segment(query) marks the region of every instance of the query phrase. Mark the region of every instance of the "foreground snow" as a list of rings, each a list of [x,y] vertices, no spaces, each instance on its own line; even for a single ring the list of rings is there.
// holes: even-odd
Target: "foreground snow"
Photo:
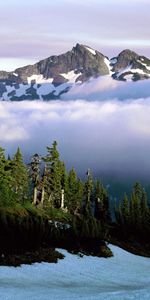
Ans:
[[[0,267],[0,300],[25,300],[29,298],[31,300],[63,300],[65,299],[70,300],[74,299],[97,300],[104,299],[113,300],[136,299],[141,300],[150,299],[150,259],[133,255],[115,246],[110,245],[110,247],[114,253],[114,257],[107,259],[85,256],[81,258],[77,256],[69,254],[64,250],[60,251],[66,255],[65,260],[61,260],[56,264],[49,264],[45,263],[41,264],[35,264],[31,266],[26,266],[24,265],[20,268]]]

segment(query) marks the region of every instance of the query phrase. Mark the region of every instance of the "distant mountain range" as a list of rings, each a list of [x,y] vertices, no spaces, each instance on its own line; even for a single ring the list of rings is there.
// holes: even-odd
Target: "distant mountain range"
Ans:
[[[81,84],[88,81],[89,79],[107,75],[111,77],[115,80],[130,81],[134,81],[148,79],[150,78],[150,60],[144,56],[141,56],[130,50],[124,50],[116,57],[110,59],[106,56],[86,45],[77,44],[72,50],[64,54],[57,56],[52,56],[40,61],[34,65],[30,65],[18,68],[12,72],[0,71],[0,100],[7,100],[15,101],[26,100],[32,100],[39,99],[43,100],[60,99],[62,94],[66,93],[70,90],[72,86]]]

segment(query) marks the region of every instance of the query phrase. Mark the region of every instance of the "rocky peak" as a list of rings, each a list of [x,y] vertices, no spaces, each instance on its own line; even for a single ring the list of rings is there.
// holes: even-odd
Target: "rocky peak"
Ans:
[[[117,58],[117,62],[114,64],[113,71],[116,72],[120,70],[121,69],[127,68],[130,65],[134,62],[139,59],[139,55],[132,51],[128,49],[127,49],[125,50],[124,50],[119,54]]]
[[[144,56],[140,56],[134,52],[128,49],[122,51],[117,57],[110,59],[98,51],[86,45],[77,43],[70,51],[60,55],[54,55],[40,61],[33,65],[29,65],[21,68],[17,68],[14,72],[8,72],[0,71],[0,98],[4,100],[8,100],[43,99],[47,100],[60,98],[63,93],[67,93],[68,91],[73,85],[82,83],[89,80],[91,77],[94,78],[105,75],[111,76],[117,80],[131,81],[150,78],[150,60]]]

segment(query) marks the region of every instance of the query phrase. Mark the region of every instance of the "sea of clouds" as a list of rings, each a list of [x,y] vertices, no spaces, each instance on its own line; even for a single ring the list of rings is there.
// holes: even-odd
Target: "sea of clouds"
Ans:
[[[47,102],[37,101],[7,102],[0,102],[0,145],[7,149],[7,154],[13,155],[18,145],[22,148],[25,160],[28,160],[31,155],[37,152],[43,155],[47,145],[51,145],[54,140],[58,140],[58,147],[61,153],[61,157],[67,164],[69,168],[73,166],[82,174],[85,174],[87,168],[91,168],[96,174],[114,174],[118,176],[134,177],[135,179],[146,178],[150,177],[150,81],[148,80],[132,83],[118,82],[106,77],[107,78],[92,80],[88,83],[72,88],[70,92],[61,100]]]

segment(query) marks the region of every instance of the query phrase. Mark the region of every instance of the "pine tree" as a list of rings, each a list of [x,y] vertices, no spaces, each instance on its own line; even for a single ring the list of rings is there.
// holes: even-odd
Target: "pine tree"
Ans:
[[[59,208],[61,204],[61,167],[59,157],[59,153],[57,149],[57,143],[55,140],[52,145],[52,147],[47,147],[47,154],[45,158],[43,158],[44,161],[46,165],[45,182],[45,190],[47,195],[48,201],[52,207],[53,206]]]
[[[14,202],[15,204],[15,196],[12,190],[12,183],[13,179],[11,175],[11,161],[7,160],[6,161],[5,155],[5,151],[4,149],[0,147],[0,205],[5,206],[5,205],[8,206],[13,204]]]
[[[149,210],[148,203],[147,194],[143,188],[143,190],[142,197],[140,203],[140,211],[141,219],[140,226],[141,226],[140,230],[142,231],[146,231],[146,228],[150,227],[149,226],[150,219]]]
[[[5,154],[5,150],[4,149],[0,147],[0,182],[2,182],[5,176],[5,171],[6,163]]]
[[[111,218],[110,216],[109,205],[109,199],[107,190],[104,187],[102,183],[98,180],[97,180],[95,184],[94,191],[95,209],[95,217],[100,220],[104,222],[110,222]]]
[[[127,196],[125,193],[121,207],[121,209],[123,221],[124,224],[128,224],[129,222],[129,201]]]
[[[143,192],[143,190],[142,186],[140,182],[136,182],[133,187],[133,192],[138,200],[141,201]]]
[[[69,173],[68,176],[68,184],[67,201],[67,207],[70,213],[74,213],[77,209],[78,203],[77,205],[78,199],[78,180],[77,175],[74,169],[75,168],[72,168]]]
[[[12,182],[13,186],[12,187],[14,191],[17,196],[18,202],[24,202],[27,198],[28,196],[29,180],[27,169],[23,162],[23,159],[22,154],[20,148],[18,148],[16,154],[15,154],[11,164],[11,168]]]
[[[138,182],[137,181],[133,187],[133,188],[131,196],[130,207],[130,219],[131,225],[135,227],[135,229],[138,229],[140,225],[141,221],[141,214],[140,205],[142,198],[143,190],[141,184]]]
[[[87,174],[87,179],[84,186],[85,203],[85,207],[84,210],[86,215],[91,215],[92,211],[91,213],[91,202],[92,198],[93,186],[93,181],[92,174],[90,170],[91,169],[88,169]]]

